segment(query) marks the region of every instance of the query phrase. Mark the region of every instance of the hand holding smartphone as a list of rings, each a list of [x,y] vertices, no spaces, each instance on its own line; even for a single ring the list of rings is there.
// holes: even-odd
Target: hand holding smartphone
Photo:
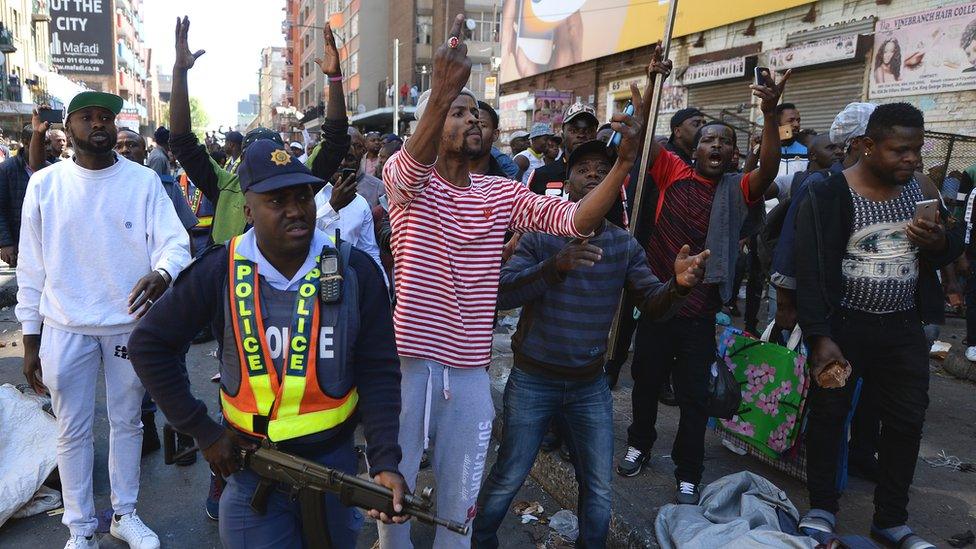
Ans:
[[[936,224],[939,210],[939,199],[929,199],[916,202],[916,210],[914,218],[917,220],[922,219]]]
[[[607,147],[615,146],[619,146],[622,139],[622,135],[615,131],[608,142]],[[628,116],[632,116],[635,111],[634,105],[629,101],[623,112]]]
[[[51,124],[62,124],[64,121],[63,110],[59,109],[43,108],[39,108],[38,113],[40,120]]]
[[[758,86],[773,88],[775,85],[774,79],[769,68],[765,67],[757,67],[754,69],[755,79],[755,84]]]

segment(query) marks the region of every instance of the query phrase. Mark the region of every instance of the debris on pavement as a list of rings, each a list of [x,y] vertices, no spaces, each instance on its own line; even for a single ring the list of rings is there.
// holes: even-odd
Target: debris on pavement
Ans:
[[[944,360],[947,356],[951,348],[951,344],[947,342],[937,340],[933,342],[933,343],[931,348],[929,352],[929,356],[936,359],[940,360]]]
[[[976,465],[971,462],[963,462],[959,457],[948,455],[945,450],[941,450],[937,456],[933,458],[922,458],[924,462],[934,468],[948,468],[957,470],[963,472],[971,472],[976,471]]]
[[[948,539],[947,541],[952,547],[959,548],[964,547],[971,544],[976,543],[976,535],[972,530],[968,530],[964,533],[956,534]]]
[[[525,500],[520,500],[513,505],[512,510],[515,515],[525,515],[529,514],[534,515],[538,515],[544,512],[543,506],[537,501],[530,502]]]
[[[571,510],[563,509],[552,515],[549,520],[549,527],[565,539],[570,540],[576,540],[579,533],[579,529],[578,520],[575,514]]]

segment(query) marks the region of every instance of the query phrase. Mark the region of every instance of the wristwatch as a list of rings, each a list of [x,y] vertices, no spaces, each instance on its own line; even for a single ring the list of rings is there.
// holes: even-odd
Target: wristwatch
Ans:
[[[160,274],[163,278],[167,285],[169,285],[172,281],[172,277],[165,269],[161,268],[158,268],[154,270],[154,271]]]

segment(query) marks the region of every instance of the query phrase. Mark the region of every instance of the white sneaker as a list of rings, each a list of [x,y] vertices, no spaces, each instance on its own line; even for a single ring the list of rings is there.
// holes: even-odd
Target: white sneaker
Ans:
[[[152,530],[147,527],[137,515],[135,511],[122,516],[120,519],[116,520],[113,514],[110,530],[111,535],[128,543],[129,547],[133,549],[159,549],[160,543],[158,536]]]
[[[966,353],[965,352],[966,359],[972,362],[976,362],[976,346],[970,346],[969,348],[968,346]]]
[[[63,549],[98,549],[99,545],[97,540],[93,535],[90,539],[83,536],[71,536]]]

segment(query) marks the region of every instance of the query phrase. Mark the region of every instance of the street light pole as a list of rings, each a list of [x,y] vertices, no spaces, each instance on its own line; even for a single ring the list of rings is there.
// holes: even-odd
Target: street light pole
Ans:
[[[400,97],[399,92],[399,52],[400,42],[397,37],[394,41],[394,57],[393,84],[393,132],[395,135],[399,135],[399,102]]]

